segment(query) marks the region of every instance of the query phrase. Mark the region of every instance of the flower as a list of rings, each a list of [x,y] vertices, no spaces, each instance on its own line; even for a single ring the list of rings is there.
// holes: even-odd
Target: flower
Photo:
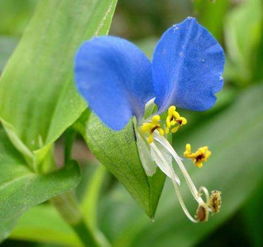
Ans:
[[[173,182],[176,194],[183,209],[188,218],[194,222],[203,219],[207,219],[208,214],[213,211],[209,207],[211,200],[210,195],[204,187],[197,190],[185,168],[180,157],[179,157],[166,138],[167,134],[174,133],[188,121],[176,111],[176,107],[196,111],[203,111],[212,107],[216,100],[215,94],[220,91],[223,85],[224,51],[213,36],[192,17],[188,17],[182,22],[171,27],[163,34],[156,46],[151,63],[140,49],[130,42],[121,38],[110,36],[104,36],[96,37],[83,43],[77,52],[75,60],[75,80],[79,92],[88,103],[93,112],[98,116],[105,125],[116,131],[123,129],[130,120],[135,116],[137,125],[136,131],[138,148],[144,169],[148,176],[153,175],[157,165]],[[193,218],[186,208],[179,189],[180,181],[172,166],[172,158],[176,161],[184,177],[189,188],[198,204],[199,214],[206,216]],[[193,160],[197,167],[201,167],[211,154],[206,146],[199,149],[196,153],[191,153],[191,146],[187,145],[185,156]],[[157,113],[149,118],[145,118],[145,111],[155,104],[159,107]],[[202,198],[202,192],[206,195],[206,203]]]

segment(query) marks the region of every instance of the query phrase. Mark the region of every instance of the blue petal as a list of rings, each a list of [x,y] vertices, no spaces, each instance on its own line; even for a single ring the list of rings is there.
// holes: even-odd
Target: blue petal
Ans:
[[[134,45],[126,40],[120,38],[109,36],[101,36],[85,42],[78,51],[75,60],[75,80],[80,93],[88,103],[90,107],[107,126],[115,130],[120,130],[126,125],[132,116],[139,118],[143,116],[145,103],[153,97],[153,89],[151,75],[151,63],[143,53]]]
[[[193,18],[189,17],[182,22],[168,29],[163,35],[158,43],[154,53],[152,70],[154,87],[156,97],[156,101],[160,111],[164,111],[168,106],[173,105],[186,109],[199,111],[206,110],[213,106],[216,100],[215,93],[222,89],[223,83],[222,75],[224,67],[224,53],[222,48],[212,35]]]

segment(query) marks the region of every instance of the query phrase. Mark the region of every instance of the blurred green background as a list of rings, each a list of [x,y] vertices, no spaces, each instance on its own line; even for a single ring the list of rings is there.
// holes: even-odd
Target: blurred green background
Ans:
[[[96,200],[98,209],[99,227],[116,247],[137,247],[210,246],[263,246],[263,191],[263,62],[263,5],[261,0],[192,0],[119,0],[111,29],[111,34],[124,37],[135,42],[150,56],[159,37],[168,27],[188,16],[196,16],[199,22],[209,29],[224,47],[227,59],[225,70],[225,87],[218,97],[218,102],[212,110],[204,113],[194,113],[184,112],[189,121],[189,125],[173,138],[175,146],[181,154],[186,142],[190,142],[196,147],[207,143],[214,153],[211,160],[202,170],[190,169],[197,184],[207,184],[209,189],[220,189],[223,194],[223,203],[222,212],[213,218],[207,223],[194,225],[187,220],[178,205],[169,181],[167,181],[157,212],[155,222],[149,220],[124,189],[105,169],[99,166],[84,144],[80,137],[74,148],[74,158],[81,162],[85,177],[76,191],[80,199],[89,195],[87,202],[87,210],[93,210],[89,200]],[[0,246],[74,246],[75,238],[74,234],[50,205],[46,203],[32,209],[21,218],[11,237]],[[17,44],[39,0],[0,0],[0,73]],[[56,154],[58,162],[60,161],[62,139],[57,142]]]

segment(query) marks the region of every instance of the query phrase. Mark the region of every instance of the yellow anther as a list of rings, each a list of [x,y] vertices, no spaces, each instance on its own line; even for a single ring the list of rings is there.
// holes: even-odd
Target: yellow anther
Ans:
[[[159,134],[163,136],[165,133],[165,132],[162,128],[158,128],[158,130]]]
[[[178,124],[183,125],[187,124],[187,119],[183,117],[179,117],[176,121]]]
[[[203,166],[203,162],[207,161],[210,156],[211,156],[211,152],[206,145],[198,149],[196,152],[192,153],[191,149],[191,145],[190,144],[186,144],[186,148],[184,154],[185,157],[188,158],[192,159],[192,160],[197,167],[201,168]]]
[[[170,106],[168,110],[168,114],[166,120],[166,128],[165,130],[167,134],[170,132],[170,128],[173,127],[171,130],[172,133],[175,133],[181,126],[186,124],[187,122],[186,118],[180,116],[180,114],[176,111],[176,107],[174,106]],[[174,127],[172,126],[177,125]]]
[[[176,111],[176,107],[174,106],[170,106],[168,110],[168,114],[171,114]]]
[[[190,144],[186,144],[186,146],[184,154],[185,157],[189,155],[191,152],[191,145]]]
[[[171,129],[171,133],[176,133],[180,126],[178,124],[177,126]],[[169,129],[168,132],[169,134]]]
[[[151,128],[151,124],[149,123],[144,123],[140,128],[140,130],[144,133],[148,132]]]
[[[154,139],[152,134],[150,134],[147,138],[148,143],[152,143]]]
[[[153,136],[154,131],[156,130],[158,131],[160,135],[164,135],[164,131],[160,124],[160,116],[158,115],[154,115],[156,116],[153,116],[150,122],[143,123],[143,124],[140,128],[140,130],[144,133],[148,135],[147,138],[148,143],[152,143],[154,139]]]
[[[156,115],[152,117],[152,123],[157,124],[159,124],[160,118],[160,116],[158,115]]]

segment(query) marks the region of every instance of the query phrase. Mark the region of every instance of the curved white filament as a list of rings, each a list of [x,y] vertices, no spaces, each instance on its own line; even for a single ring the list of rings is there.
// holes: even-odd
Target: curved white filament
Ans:
[[[206,187],[201,186],[199,189],[199,193],[201,197],[202,193],[204,193],[206,198],[206,202],[210,201],[209,200],[209,196],[210,198],[209,193]]]
[[[178,200],[185,214],[188,218],[190,220],[195,223],[199,222],[193,217],[192,217],[187,208],[185,204],[181,193],[178,185],[180,185],[180,183],[178,183],[177,179],[179,179],[175,173],[175,172],[172,167],[169,164],[165,165],[165,172],[163,171],[164,167],[162,164],[160,167],[160,161],[164,163],[165,163],[165,159],[161,152],[159,150],[155,143],[151,143],[150,145],[152,149],[154,154],[153,157],[159,167],[167,176],[171,178]],[[167,175],[167,171],[168,173],[170,175]]]
[[[200,204],[204,203],[204,202],[194,184],[183,163],[181,159],[170,144],[164,137],[156,133],[154,133],[154,140],[155,140],[163,146],[172,156],[178,165],[181,171],[192,194],[196,201]]]
[[[150,144],[151,149],[151,153],[152,157],[155,161],[157,166],[169,177],[179,185],[180,185],[180,180],[178,176],[176,174],[173,168],[172,169],[172,164],[169,164],[169,163],[164,156],[160,151],[157,146],[153,143]]]

